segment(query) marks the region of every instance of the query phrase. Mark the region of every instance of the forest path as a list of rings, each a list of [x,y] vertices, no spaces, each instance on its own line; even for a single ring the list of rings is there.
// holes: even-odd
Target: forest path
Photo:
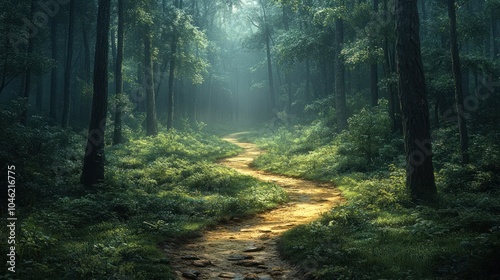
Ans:
[[[235,169],[241,173],[254,177],[262,181],[272,182],[281,186],[288,192],[291,201],[272,210],[261,213],[247,219],[235,219],[204,232],[202,237],[192,239],[187,243],[165,249],[172,259],[172,264],[178,275],[178,279],[302,279],[295,268],[279,258],[276,246],[276,240],[285,231],[295,226],[315,220],[324,212],[339,204],[343,201],[340,191],[330,184],[309,181],[271,174],[250,168],[249,164],[263,152],[255,144],[239,142],[238,137],[243,133],[235,133],[222,138],[241,147],[245,150],[236,156],[220,160],[220,164]]]

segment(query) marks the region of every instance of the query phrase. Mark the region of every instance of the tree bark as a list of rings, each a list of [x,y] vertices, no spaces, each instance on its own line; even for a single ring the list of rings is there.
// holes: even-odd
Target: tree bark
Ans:
[[[167,101],[167,130],[173,129],[173,124],[175,104],[174,85],[175,72],[176,62],[175,56],[177,49],[177,34],[174,34],[171,44],[171,56],[169,68],[168,92]]]
[[[43,80],[44,78],[42,74],[41,74],[36,77],[36,108],[38,112],[42,112],[43,108]]]
[[[371,105],[372,107],[377,106],[379,97],[377,96],[379,95],[378,88],[378,66],[377,62],[373,62],[370,66],[370,77],[371,99]],[[378,7],[379,1],[377,0],[373,0],[374,12],[378,14]],[[375,49],[377,46],[377,37],[373,38],[372,39],[372,45]],[[379,34],[375,34],[376,37]]]
[[[145,80],[146,94],[146,123],[147,129],[146,133],[148,136],[153,135],[158,135],[157,126],[156,107],[155,103],[154,82],[154,78],[152,56],[152,50],[151,33],[150,28],[148,25],[144,40],[144,48],[145,46],[144,55]]]
[[[31,81],[32,71],[29,60],[34,48],[33,36],[28,36],[28,50],[26,54],[27,63],[25,76],[24,81],[24,87],[22,91],[21,97],[23,97],[26,107],[22,111],[20,116],[20,120],[21,124],[26,125],[28,117],[28,112],[29,98],[31,86]],[[33,19],[34,13],[34,7],[36,1],[32,0],[30,6],[30,18]]]
[[[84,74],[84,78],[85,82],[90,83],[91,81],[91,60],[90,47],[88,35],[87,27],[84,22],[84,19],[82,19],[82,38],[84,50],[84,70],[83,68]]]
[[[117,35],[118,39],[117,46],[116,62],[115,69],[115,82],[116,86],[115,99],[115,107],[114,132],[113,139],[113,144],[116,145],[122,143],[122,108],[123,86],[123,73],[122,69],[123,67],[124,45],[124,0],[118,0],[118,24]]]
[[[267,62],[269,93],[270,102],[269,115],[270,118],[273,118],[275,112],[276,106],[276,101],[274,89],[274,81],[272,69],[271,53],[270,44],[270,36],[271,36],[269,27],[266,22],[265,32],[264,30],[265,36],[266,52]]]
[[[108,83],[108,66],[109,44],[110,8],[111,0],[99,0],[96,41],[94,68],[92,110],[88,135],[87,145],[84,158],[83,169],[80,181],[84,186],[90,186],[104,181],[105,149],[105,130],[107,109]]]
[[[58,76],[57,65],[58,59],[58,55],[59,49],[58,51],[57,32],[57,27],[58,23],[57,18],[53,17],[51,24],[51,54],[52,58],[56,63],[56,67],[53,67],[51,71],[51,84],[50,103],[49,116],[51,120],[55,122],[57,119],[57,96]]]
[[[73,57],[74,35],[74,31],[75,19],[74,15],[75,11],[75,0],[70,0],[69,11],[68,41],[67,45],[67,49],[66,64],[64,76],[64,98],[63,109],[62,122],[61,124],[62,128],[67,128],[69,124],[70,109],[71,99],[71,87],[72,67]]]
[[[341,51],[343,47],[344,39],[344,34],[343,19],[337,18],[335,21],[336,33],[335,31],[336,51],[335,76],[336,102],[336,110],[338,131],[342,131],[347,129],[347,108],[346,104],[345,81],[345,67],[344,62],[341,56]]]
[[[397,69],[399,77],[399,87],[400,105],[402,113],[406,161],[406,185],[415,201],[432,201],[437,194],[434,176],[434,170],[432,160],[432,147],[430,133],[429,114],[425,81],[421,56],[419,33],[419,22],[417,4],[417,0],[396,0],[395,10],[396,14],[396,47]]]
[[[499,33],[497,21],[497,13],[498,13],[495,8],[492,7],[491,14],[491,20],[492,40],[492,50],[493,58],[495,59],[498,57],[499,53],[499,47],[497,42],[496,41],[499,36]]]
[[[465,117],[462,112],[463,112],[464,99],[463,94],[462,74],[461,69],[459,54],[457,33],[457,29],[455,5],[455,0],[448,0],[448,13],[450,21],[450,44],[451,50],[452,70],[454,79],[455,95],[455,105],[457,112],[457,116],[459,135],[460,142],[461,160],[462,164],[466,164],[469,162],[468,145],[468,134]]]

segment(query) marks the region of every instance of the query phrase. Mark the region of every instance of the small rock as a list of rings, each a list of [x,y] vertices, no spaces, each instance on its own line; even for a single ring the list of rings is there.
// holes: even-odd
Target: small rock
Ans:
[[[198,279],[198,277],[200,274],[201,273],[195,270],[191,270],[191,271],[184,272],[183,271],[182,276],[189,279]]]
[[[227,260],[232,261],[238,261],[248,259],[252,259],[255,257],[248,255],[230,255],[227,259]]]
[[[200,260],[200,258],[196,256],[192,255],[188,255],[186,256],[182,256],[181,259],[186,260]]]
[[[251,246],[246,248],[245,248],[243,252],[258,252],[264,250],[264,247],[262,246]]]
[[[273,231],[269,229],[259,229],[259,232],[265,233],[269,233]]]
[[[254,230],[248,229],[240,229],[240,232],[251,232]]]
[[[252,273],[250,274],[245,275],[244,280],[259,280],[259,277],[255,274]]]
[[[227,278],[231,279],[235,278],[236,274],[234,273],[226,272],[224,272],[220,274],[219,277],[222,278]]]
[[[248,267],[254,267],[265,264],[261,261],[257,260],[242,260],[235,263],[238,265]]]
[[[269,273],[273,276],[277,276],[285,274],[284,273],[282,268],[274,267],[270,270],[273,270]]]
[[[261,240],[267,240],[271,239],[271,235],[269,234],[262,234],[264,235],[260,235],[258,238]]]
[[[199,267],[205,267],[209,265],[211,265],[211,261],[209,260],[196,260],[192,262],[192,265]]]

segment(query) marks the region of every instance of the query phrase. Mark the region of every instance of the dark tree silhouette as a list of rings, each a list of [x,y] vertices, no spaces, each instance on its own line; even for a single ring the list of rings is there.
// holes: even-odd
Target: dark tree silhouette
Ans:
[[[336,105],[337,122],[338,130],[341,131],[347,129],[347,108],[346,104],[345,81],[345,67],[344,62],[341,55],[341,51],[343,47],[344,41],[344,22],[342,18],[337,18],[335,21],[335,35],[336,51],[335,74],[335,83]]]
[[[455,5],[456,0],[448,0],[448,14],[450,22],[450,42],[451,52],[452,70],[454,79],[455,97],[455,105],[457,112],[457,116],[459,135],[461,155],[461,160],[462,164],[466,164],[469,162],[468,143],[468,134],[465,116],[460,112],[463,110],[464,102],[462,78],[462,74],[459,55],[457,32],[457,27]]]
[[[95,60],[94,68],[93,91],[92,110],[90,122],[86,149],[83,166],[83,171],[81,177],[81,183],[88,186],[104,181],[104,166],[105,154],[104,148],[105,144],[104,139],[104,134],[106,122],[108,87],[108,61],[109,45],[110,5],[111,0],[100,0],[98,12]]]
[[[64,99],[63,108],[62,121],[61,125],[63,128],[67,128],[69,124],[70,109],[71,99],[71,85],[73,57],[74,37],[75,15],[74,17],[75,9],[75,0],[70,0],[70,3],[69,10],[70,8],[69,17],[68,35],[67,48],[66,63],[64,75]]]
[[[118,28],[117,32],[118,37],[117,48],[117,55],[115,69],[116,96],[115,97],[116,102],[115,113],[115,122],[114,129],[113,144],[120,144],[122,141],[122,107],[123,85],[123,73],[122,69],[123,67],[124,45],[124,31],[125,27],[124,22],[124,0],[118,0]]]
[[[417,0],[396,0],[396,47],[397,69],[399,77],[399,92],[403,123],[403,130],[407,168],[406,169],[406,184],[414,200],[431,200],[437,195],[432,158],[429,116],[426,87],[421,56],[419,33],[419,22],[417,4]]]

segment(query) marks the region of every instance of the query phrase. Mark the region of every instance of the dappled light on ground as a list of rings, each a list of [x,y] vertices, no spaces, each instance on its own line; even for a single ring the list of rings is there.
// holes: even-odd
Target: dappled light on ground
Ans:
[[[241,133],[225,136],[224,140],[235,144],[243,148],[244,152],[236,156],[222,160],[220,164],[233,168],[242,173],[259,179],[263,181],[272,182],[285,188],[289,196],[289,202],[273,210],[259,214],[247,219],[233,219],[210,230],[204,232],[203,236],[190,240],[186,243],[178,246],[174,244],[167,245],[165,249],[172,259],[173,265],[178,274],[180,279],[188,279],[197,275],[199,279],[255,279],[301,279],[300,273],[286,262],[280,259],[276,247],[276,239],[285,231],[295,226],[315,220],[323,213],[342,202],[341,192],[330,184],[308,181],[266,173],[249,167],[251,162],[263,152],[254,144],[238,142],[237,138]]]

